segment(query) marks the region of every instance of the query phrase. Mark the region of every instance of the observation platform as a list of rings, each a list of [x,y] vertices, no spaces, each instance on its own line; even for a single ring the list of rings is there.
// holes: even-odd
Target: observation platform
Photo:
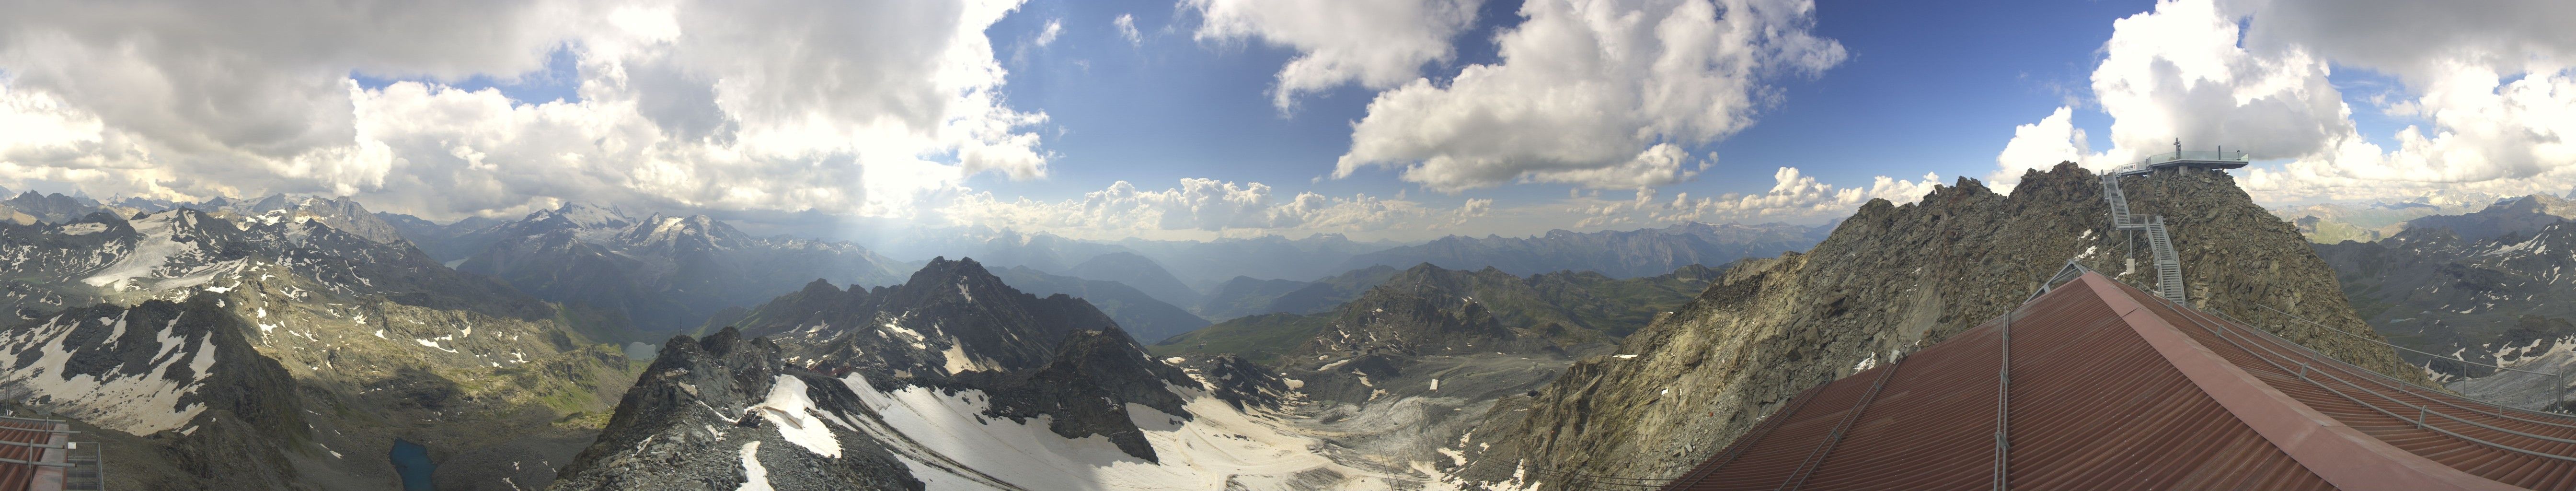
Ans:
[[[2148,174],[2161,169],[2205,170],[2242,168],[2250,164],[2250,156],[2244,152],[2204,151],[2191,151],[2185,150],[2151,156],[2139,162],[2112,169],[2110,173],[2117,175],[2135,175]]]

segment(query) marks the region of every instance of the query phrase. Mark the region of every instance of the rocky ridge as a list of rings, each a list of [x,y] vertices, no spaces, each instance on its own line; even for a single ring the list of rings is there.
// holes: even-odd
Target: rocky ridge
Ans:
[[[1554,472],[1645,478],[1674,476],[1715,452],[1795,393],[1927,346],[2017,306],[2040,281],[2071,260],[2133,283],[2152,281],[2152,269],[2131,269],[2123,236],[2112,228],[2098,177],[2069,163],[2027,174],[2008,197],[1970,179],[1937,188],[1918,202],[1901,206],[1873,199],[1810,252],[1738,263],[1694,300],[1621,341],[1615,355],[1584,359],[1532,397],[1501,401],[1462,448],[1478,448],[1471,459],[1520,463]],[[2136,214],[2166,216],[2182,260],[2191,302],[2381,373],[2420,380],[2423,375],[2381,346],[2273,314],[2263,304],[2358,333],[2371,332],[2346,302],[2329,269],[2290,225],[2262,210],[2223,173],[2163,174],[2121,181]],[[1461,478],[1472,482],[1571,485],[1541,472],[1515,477],[1509,465],[1468,468]]]
[[[680,335],[667,342],[642,377],[622,398],[611,420],[593,444],[572,459],[549,490],[853,489],[924,489],[902,462],[854,421],[878,417],[839,379],[784,362],[778,345],[729,328],[699,340]]]

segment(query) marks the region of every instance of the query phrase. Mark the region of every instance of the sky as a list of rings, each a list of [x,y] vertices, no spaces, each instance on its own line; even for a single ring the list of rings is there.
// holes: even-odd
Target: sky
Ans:
[[[690,1],[684,0],[103,2],[0,0],[0,188],[185,201],[282,193],[356,197],[371,208],[445,221],[471,216],[512,217],[567,202],[606,203],[634,212],[706,213],[757,228],[849,237],[975,226],[1092,239],[1187,239],[1331,233],[1376,240],[1656,227],[1680,221],[1825,223],[1875,198],[1904,203],[1965,177],[2006,191],[2022,172],[2066,161],[2101,170],[2185,145],[2248,151],[2257,162],[2238,181],[2266,205],[2569,192],[2576,176],[2576,33],[2555,24],[2576,17],[2576,2],[2485,1],[2472,8],[2399,0],[2238,0],[1963,2],[1756,0],[1252,0]]]

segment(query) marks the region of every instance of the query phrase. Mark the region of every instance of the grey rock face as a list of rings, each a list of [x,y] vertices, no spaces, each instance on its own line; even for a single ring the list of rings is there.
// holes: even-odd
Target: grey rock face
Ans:
[[[824,282],[810,283],[807,288],[758,307],[737,324],[747,335],[769,337],[788,347],[789,355],[869,372],[872,380],[937,379],[968,371],[1004,372],[1034,370],[1046,366],[1067,336],[1078,331],[1100,331],[1116,323],[1082,300],[1061,294],[1041,298],[1011,288],[972,259],[955,260],[935,259],[901,285],[841,291]]]
[[[1179,369],[1147,357],[1131,338],[1113,326],[1099,331],[1079,331],[1069,334],[1046,367],[1034,371],[1009,373],[969,372],[941,385],[949,388],[982,390],[990,399],[991,408],[985,414],[1024,423],[1041,415],[1051,416],[1050,430],[1069,439],[1097,435],[1110,439],[1121,451],[1149,462],[1160,461],[1133,421],[1125,404],[1140,404],[1186,421],[1191,414],[1182,408],[1185,401],[1166,389],[1166,385],[1201,389],[1201,385]]]

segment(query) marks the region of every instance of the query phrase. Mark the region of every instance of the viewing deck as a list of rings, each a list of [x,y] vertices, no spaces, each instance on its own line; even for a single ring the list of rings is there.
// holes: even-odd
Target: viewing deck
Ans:
[[[2145,160],[2114,169],[2111,173],[2118,175],[2134,175],[2151,173],[2158,169],[2175,168],[2220,169],[2231,169],[2245,167],[2250,163],[2250,156],[2244,152],[2202,151],[2190,151],[2186,150],[2150,156]]]

